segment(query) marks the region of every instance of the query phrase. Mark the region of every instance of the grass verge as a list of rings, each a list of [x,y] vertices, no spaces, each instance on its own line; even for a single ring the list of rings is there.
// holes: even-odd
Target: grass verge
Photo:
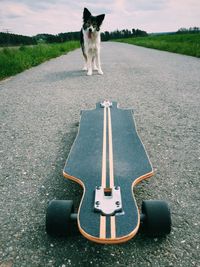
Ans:
[[[196,57],[200,57],[200,33],[189,33],[187,34],[174,34],[158,35],[145,37],[131,38],[118,39],[117,41],[136,45],[145,47],[150,48],[167,51],[182,54]]]
[[[41,44],[34,46],[28,47],[30,46],[22,46],[18,49],[14,48],[4,48],[0,50],[0,80],[10,76],[14,75],[23,71],[33,66],[35,66],[45,61],[56,57],[66,53],[80,47],[79,41],[70,41],[65,43],[59,44]]]

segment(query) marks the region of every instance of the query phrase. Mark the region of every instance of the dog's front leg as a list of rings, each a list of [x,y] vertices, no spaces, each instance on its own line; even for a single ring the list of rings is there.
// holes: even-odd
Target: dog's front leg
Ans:
[[[82,70],[87,71],[87,58],[85,58],[84,62],[84,66]]]
[[[87,61],[87,68],[88,70],[87,75],[91,76],[92,74],[92,55],[88,54]]]
[[[103,75],[103,72],[101,68],[100,55],[100,50],[98,49],[96,58],[96,62],[98,71],[98,74]]]
[[[92,64],[93,70],[98,71],[98,69],[96,63],[96,57],[93,57],[92,62]]]

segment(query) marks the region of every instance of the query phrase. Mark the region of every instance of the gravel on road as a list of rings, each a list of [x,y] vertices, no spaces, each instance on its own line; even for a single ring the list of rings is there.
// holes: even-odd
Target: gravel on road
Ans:
[[[102,44],[102,62],[103,76],[95,74],[89,78],[81,69],[83,61],[80,49],[44,63],[15,76],[0,82],[0,159],[0,267],[33,267],[98,266],[127,266],[148,267],[166,266],[182,267],[200,267],[199,245],[200,222],[199,218],[200,208],[199,183],[200,149],[199,145],[200,129],[200,60],[196,58],[158,51],[126,44],[108,42]],[[147,150],[156,174],[150,179],[139,184],[134,190],[139,206],[144,199],[164,199],[170,204],[173,224],[171,234],[165,238],[149,238],[140,233],[127,243],[116,245],[101,245],[90,242],[77,233],[67,238],[51,238],[45,232],[45,212],[48,201],[55,199],[73,199],[77,210],[82,191],[78,184],[63,179],[62,172],[69,151],[77,133],[81,109],[94,109],[95,103],[104,99],[117,100],[121,108],[133,108],[139,133]]]

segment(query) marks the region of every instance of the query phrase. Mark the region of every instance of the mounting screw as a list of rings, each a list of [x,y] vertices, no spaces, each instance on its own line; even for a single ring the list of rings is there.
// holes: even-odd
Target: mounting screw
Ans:
[[[120,206],[120,202],[119,201],[115,201],[117,202],[115,203],[118,208]]]
[[[100,205],[100,201],[96,201],[95,204],[97,207]]]

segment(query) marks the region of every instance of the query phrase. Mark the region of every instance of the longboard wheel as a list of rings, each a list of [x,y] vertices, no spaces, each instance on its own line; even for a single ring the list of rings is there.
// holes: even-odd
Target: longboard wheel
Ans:
[[[144,229],[150,237],[151,236],[165,236],[165,235],[170,233],[171,229],[171,217],[170,210],[168,205],[165,201],[157,200],[151,200],[147,201],[143,201],[142,204],[142,212],[144,216],[143,223]]]
[[[46,231],[49,235],[58,236],[66,236],[70,234],[71,226],[71,218],[70,220],[71,215],[74,210],[73,201],[71,200],[52,200],[48,205],[46,215]]]

